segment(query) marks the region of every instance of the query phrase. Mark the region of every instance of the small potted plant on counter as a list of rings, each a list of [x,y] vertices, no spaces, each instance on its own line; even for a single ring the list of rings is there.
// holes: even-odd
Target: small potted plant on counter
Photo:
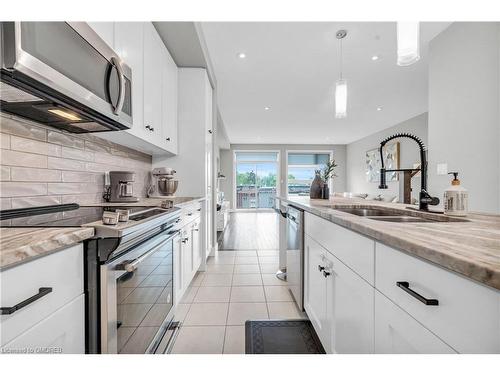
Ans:
[[[336,160],[332,159],[328,161],[323,169],[322,173],[322,177],[323,183],[321,191],[321,198],[324,199],[329,199],[330,193],[329,185],[328,182],[330,178],[337,177],[337,176],[335,172],[335,168],[338,166],[335,161]]]

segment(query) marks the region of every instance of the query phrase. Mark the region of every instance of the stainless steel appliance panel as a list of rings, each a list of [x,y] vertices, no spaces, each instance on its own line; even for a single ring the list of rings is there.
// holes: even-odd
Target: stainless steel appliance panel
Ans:
[[[173,316],[173,243],[179,235],[177,231],[160,234],[118,257],[111,262],[101,266],[101,353],[141,353],[154,353],[162,340],[171,323]]]
[[[31,92],[41,99],[42,104],[50,104],[80,110],[81,126],[76,130],[79,121],[74,121],[74,132],[128,129],[132,127],[132,105],[131,101],[132,71],[108,45],[84,22],[2,22],[2,80],[10,85],[23,91]],[[38,114],[36,109],[42,107],[33,101],[29,103],[3,103],[3,110],[56,126],[55,121],[42,113]],[[82,104],[86,108],[79,108],[75,103]],[[69,125],[66,130],[73,131]],[[99,128],[98,123],[105,124]],[[89,116],[85,117],[86,109]]]
[[[287,229],[286,233],[287,237],[287,248],[286,252],[287,266],[287,280],[288,286],[294,298],[296,303],[301,311],[303,310],[303,297],[304,255],[304,212],[301,210],[291,206],[287,206]]]

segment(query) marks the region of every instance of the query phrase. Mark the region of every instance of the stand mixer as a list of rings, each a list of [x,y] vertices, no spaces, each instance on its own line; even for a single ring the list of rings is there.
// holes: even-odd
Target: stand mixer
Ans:
[[[149,190],[149,197],[173,197],[177,189],[178,185],[178,180],[173,179],[176,172],[173,168],[162,167],[160,168],[154,168],[152,172],[153,181],[152,185]]]

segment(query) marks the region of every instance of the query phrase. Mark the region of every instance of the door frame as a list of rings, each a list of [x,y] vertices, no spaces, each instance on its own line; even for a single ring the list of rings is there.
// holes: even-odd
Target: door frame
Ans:
[[[232,206],[234,211],[243,212],[245,211],[256,212],[274,211],[273,208],[237,208],[237,186],[236,182],[237,176],[236,170],[237,168],[236,153],[277,153],[277,160],[276,162],[277,166],[276,189],[276,195],[279,196],[280,194],[281,182],[281,151],[278,149],[248,149],[250,150],[242,149],[236,149],[232,151],[232,166],[233,170],[232,193],[233,194],[232,201]],[[247,162],[252,164],[252,160]],[[253,162],[253,163],[257,163],[258,161]]]

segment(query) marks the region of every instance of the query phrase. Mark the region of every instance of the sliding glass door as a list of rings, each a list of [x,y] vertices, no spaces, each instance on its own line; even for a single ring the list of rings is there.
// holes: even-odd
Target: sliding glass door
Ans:
[[[274,196],[278,194],[279,153],[266,151],[262,152],[236,151],[234,159],[235,171],[235,207],[238,209],[265,209],[274,207]]]

